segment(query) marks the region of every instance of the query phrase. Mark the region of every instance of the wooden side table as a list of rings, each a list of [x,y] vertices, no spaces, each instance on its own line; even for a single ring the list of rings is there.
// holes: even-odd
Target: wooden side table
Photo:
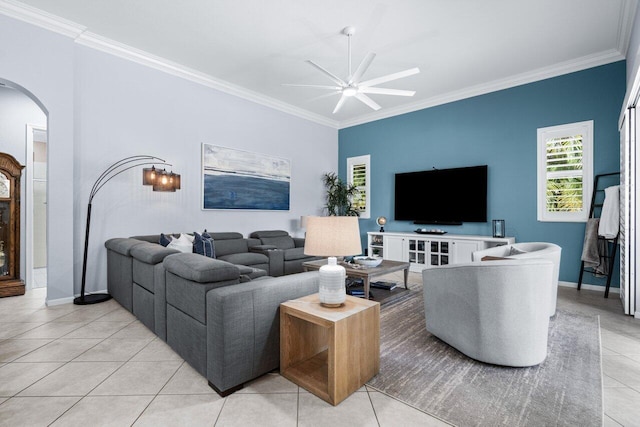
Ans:
[[[320,305],[318,293],[298,299],[287,301],[280,305],[280,370],[283,376],[331,404],[336,405],[357,390],[378,373],[380,360],[380,303],[369,300],[347,296],[344,306],[336,308],[329,308]]]

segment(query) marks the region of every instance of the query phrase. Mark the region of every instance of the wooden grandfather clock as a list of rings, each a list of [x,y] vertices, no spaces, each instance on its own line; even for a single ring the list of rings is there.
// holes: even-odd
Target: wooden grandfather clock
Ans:
[[[23,166],[18,163],[14,157],[5,153],[0,153],[0,297],[23,295],[26,287],[20,277],[20,180]]]

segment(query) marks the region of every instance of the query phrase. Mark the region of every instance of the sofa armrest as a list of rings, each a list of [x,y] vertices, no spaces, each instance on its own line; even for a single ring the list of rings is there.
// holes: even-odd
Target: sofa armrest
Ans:
[[[144,242],[140,242],[142,243],[133,247],[130,252],[132,257],[144,263],[154,265],[162,262],[166,256],[179,252],[177,250],[165,247],[159,244]]]
[[[115,252],[121,255],[127,256],[131,256],[131,249],[136,246],[145,242],[131,238],[112,238],[105,241],[105,247],[110,250]]]
[[[264,254],[268,257],[268,263],[269,267],[268,274],[270,276],[276,277],[284,275],[284,265],[285,255],[283,250],[279,249],[274,245],[259,245],[251,248],[250,249],[251,252],[256,252]]]
[[[294,241],[295,247],[304,247],[305,243],[305,238],[294,237],[293,239]]]
[[[219,392],[223,393],[274,369],[279,368],[279,349],[280,345],[279,326],[279,303],[318,292],[319,272],[313,271],[284,277],[268,278],[226,287],[213,289],[207,293],[207,377],[210,384]]]

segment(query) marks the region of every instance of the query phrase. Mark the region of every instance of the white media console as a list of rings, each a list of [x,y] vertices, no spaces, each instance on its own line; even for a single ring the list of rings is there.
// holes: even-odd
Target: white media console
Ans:
[[[385,259],[399,261],[410,262],[410,271],[419,272],[424,269],[442,265],[471,262],[471,254],[475,251],[497,246],[515,243],[515,238],[511,237],[497,238],[486,236],[438,234],[401,233],[390,232],[368,232],[368,256],[381,256]]]

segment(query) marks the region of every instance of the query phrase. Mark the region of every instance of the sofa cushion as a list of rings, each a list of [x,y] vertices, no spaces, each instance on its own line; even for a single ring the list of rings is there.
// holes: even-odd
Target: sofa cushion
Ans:
[[[248,244],[246,239],[240,233],[234,232],[209,233],[208,234],[214,239],[216,247],[216,257],[219,258],[225,255],[239,253],[248,252]]]
[[[171,255],[166,257],[163,262],[165,269],[185,279],[201,283],[221,281],[237,279],[240,273],[239,268],[234,265],[224,261],[201,256],[202,255],[185,253]]]
[[[258,230],[260,231],[255,231],[250,234],[250,237],[252,237],[260,239],[265,238],[276,237],[289,236],[289,232],[282,230]]]
[[[293,248],[296,246],[294,241],[287,231],[279,230],[263,230],[261,231],[256,231],[251,233],[250,237],[259,239],[263,245],[274,245],[283,250]]]
[[[268,264],[269,261],[267,256],[263,254],[259,253],[249,252],[243,253],[234,253],[222,256],[218,256],[217,259],[222,260],[228,262],[232,264],[252,266],[258,264]]]
[[[243,265],[237,265],[240,271],[241,277],[243,276],[250,280],[253,280],[262,277],[267,276],[267,272],[263,269],[251,267]]]
[[[288,236],[281,236],[277,237],[260,238],[262,243],[268,245],[275,245],[280,249],[285,250],[295,248],[295,243],[292,237]]]

